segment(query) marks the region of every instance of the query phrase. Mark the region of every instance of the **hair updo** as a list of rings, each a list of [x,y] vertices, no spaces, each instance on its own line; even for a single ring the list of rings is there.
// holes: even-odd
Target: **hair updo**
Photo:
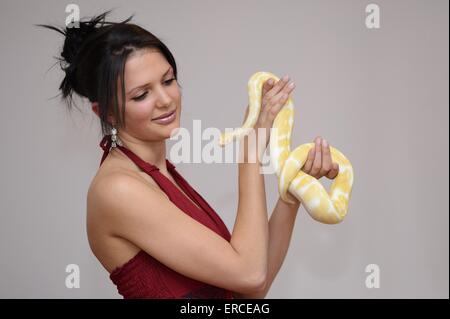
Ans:
[[[177,69],[175,60],[172,54],[163,42],[150,32],[134,24],[128,23],[133,16],[121,22],[111,22],[104,19],[111,11],[107,11],[86,21],[79,21],[79,26],[73,27],[58,28],[53,26],[40,24],[39,26],[54,30],[64,35],[65,39],[62,51],[58,60],[65,76],[59,87],[63,97],[70,110],[73,104],[73,92],[77,94],[99,104],[99,114],[103,136],[107,135],[112,127],[107,118],[110,112],[117,121],[116,125],[125,127],[124,115],[125,111],[125,96],[124,77],[125,63],[127,58],[131,53],[141,49],[149,48],[158,50],[166,59],[173,69],[175,79],[177,80]],[[122,108],[122,112],[119,112],[118,85],[118,79],[120,79]]]

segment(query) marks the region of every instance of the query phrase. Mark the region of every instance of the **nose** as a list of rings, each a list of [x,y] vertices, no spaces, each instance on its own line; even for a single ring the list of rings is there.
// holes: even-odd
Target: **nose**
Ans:
[[[172,99],[164,87],[159,87],[159,89],[157,91],[157,95],[156,106],[159,107],[166,107],[171,104],[172,100]]]

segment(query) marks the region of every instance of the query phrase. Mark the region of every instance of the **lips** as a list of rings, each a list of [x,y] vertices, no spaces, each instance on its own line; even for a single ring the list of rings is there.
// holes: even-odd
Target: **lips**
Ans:
[[[169,116],[176,111],[174,110],[172,111],[171,111],[160,116],[152,119],[152,120],[156,120],[164,118]]]

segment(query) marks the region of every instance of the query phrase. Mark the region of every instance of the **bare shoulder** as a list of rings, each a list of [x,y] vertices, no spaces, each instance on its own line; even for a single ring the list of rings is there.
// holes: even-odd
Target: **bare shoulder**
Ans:
[[[124,238],[116,235],[116,223],[127,216],[113,216],[113,214],[117,214],[117,210],[111,208],[117,204],[117,197],[119,193],[124,194],[138,192],[143,193],[142,196],[146,196],[144,192],[159,192],[159,189],[150,183],[137,172],[121,167],[110,167],[106,166],[99,170],[93,179],[89,187],[87,194],[87,213],[86,217],[88,241],[91,249],[94,254],[107,271],[110,272],[130,259],[140,251],[140,248]],[[130,212],[137,203],[125,203],[122,205],[129,205]],[[127,212],[126,209],[121,212]]]
[[[89,187],[87,194],[87,201],[88,215],[103,215],[109,213],[101,208],[103,206],[113,201],[118,191],[141,191],[157,191],[161,192],[159,188],[152,178],[143,173],[121,164],[118,161],[112,162],[105,161],[103,165],[99,169],[97,173],[94,177]]]
[[[89,239],[100,236],[104,237],[113,235],[113,230],[109,216],[114,211],[109,208],[112,206],[119,191],[126,191],[126,187],[136,188],[136,183],[142,183],[138,178],[128,171],[119,169],[106,172],[101,172],[99,171],[90,184],[87,194],[87,218],[86,216],[88,235]],[[132,190],[133,191],[142,191],[143,188]]]
[[[88,203],[92,204],[96,204],[98,200],[107,200],[111,193],[111,189],[117,190],[118,187],[125,187],[128,183],[130,187],[135,186],[135,183],[129,183],[132,181],[143,183],[142,179],[138,177],[136,173],[123,169],[115,169],[113,170],[103,171],[99,171],[92,181],[89,187],[88,192]]]
[[[87,193],[88,214],[104,214],[100,208],[102,201],[108,201],[111,195],[112,188],[123,187],[127,184],[131,187],[133,187],[135,183],[130,183],[131,180],[143,183],[143,179],[138,175],[138,173],[120,165],[111,165],[105,161],[103,165],[99,169],[97,173],[92,180]]]

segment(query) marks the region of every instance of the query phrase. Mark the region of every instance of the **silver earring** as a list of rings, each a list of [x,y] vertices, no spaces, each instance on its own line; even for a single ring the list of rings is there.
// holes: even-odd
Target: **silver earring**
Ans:
[[[113,126],[112,130],[111,131],[111,139],[112,143],[111,147],[116,147],[117,145],[116,146],[117,138],[117,131],[115,127]]]

